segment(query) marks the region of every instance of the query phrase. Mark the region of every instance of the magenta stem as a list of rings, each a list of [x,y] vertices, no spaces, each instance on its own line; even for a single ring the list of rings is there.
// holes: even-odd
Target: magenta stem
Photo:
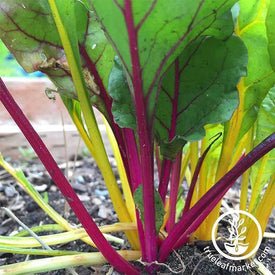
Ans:
[[[127,128],[123,128],[122,130],[122,134],[125,141],[125,149],[127,153],[127,157],[129,166],[129,170],[130,172],[129,177],[130,181],[129,181],[132,193],[133,194],[138,186],[143,183],[142,182],[141,165],[140,163],[139,154],[136,142],[134,130]],[[142,253],[142,255],[145,255],[145,242],[144,231],[142,223],[140,219],[138,210],[136,210],[137,227],[138,229],[140,245]]]
[[[180,78],[179,62],[179,58],[177,58],[174,63],[175,65],[175,69],[174,90],[174,95],[172,99],[171,98],[172,104],[172,111],[171,122],[169,132],[169,142],[171,142],[175,136],[176,134],[176,129],[178,114],[178,100],[179,96]],[[163,202],[165,201],[165,197],[167,193],[168,184],[170,176],[171,171],[172,161],[167,159],[166,158],[163,162],[163,178],[161,178],[161,180],[159,188],[159,192]]]
[[[145,249],[145,241],[144,230],[142,222],[139,216],[139,212],[136,208],[137,227],[139,235],[140,246],[142,254],[143,255],[145,255],[146,254]]]
[[[173,164],[171,177],[170,194],[170,205],[169,209],[170,209],[168,222],[167,227],[168,233],[174,228],[175,224],[176,211],[176,207],[178,192],[180,178],[181,164],[182,155],[182,151],[181,151],[176,158],[176,159]]]
[[[152,131],[149,127],[146,106],[143,91],[141,72],[141,69],[139,59],[137,35],[138,30],[134,27],[134,20],[132,10],[132,4],[130,0],[124,0],[124,14],[128,33],[132,68],[132,77],[135,100],[135,107],[137,119],[137,130],[139,142],[141,166],[143,189],[144,217],[144,225],[145,247],[145,254],[142,259],[146,262],[155,262],[157,255],[157,237],[155,223],[154,185],[153,153],[153,142]]]
[[[45,145],[24,114],[9,92],[1,78],[0,79],[0,99],[3,104],[14,120],[38,156],[52,178],[58,187],[76,215],[86,231],[106,259],[111,264],[121,273],[132,274],[139,274],[136,268],[135,268],[118,254],[106,240],[82,203],[66,178],[63,174]]]
[[[168,186],[171,172],[172,164],[172,160],[168,159],[163,159],[161,167],[160,181],[158,190],[161,198],[163,202],[164,203],[165,203],[165,199],[167,194]]]
[[[207,154],[211,148],[214,143],[220,138],[222,134],[220,133],[218,133],[218,134],[214,136],[215,138],[209,145],[202,155],[199,159],[194,172],[191,182],[190,186],[185,203],[184,210],[183,208],[182,217],[190,208],[191,202],[196,184],[201,168]]]
[[[133,130],[128,128],[123,128],[122,131],[123,138],[125,143],[125,150],[127,155],[127,159],[129,167],[129,179],[130,185],[132,192],[133,193],[140,184],[142,184],[141,164],[140,161],[139,154],[136,141],[135,134]]]

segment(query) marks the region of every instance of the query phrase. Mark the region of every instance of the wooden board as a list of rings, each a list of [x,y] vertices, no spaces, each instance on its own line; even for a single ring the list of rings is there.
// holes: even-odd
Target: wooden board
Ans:
[[[79,135],[68,114],[60,98],[56,96],[56,100],[51,100],[46,96],[45,91],[46,88],[53,88],[53,84],[46,78],[3,78],[4,82],[16,101],[41,137],[57,161],[62,162],[65,160],[65,151],[63,125],[64,125],[66,135],[68,158],[75,154],[79,141]],[[20,152],[18,149],[19,146],[27,148],[30,147],[27,141],[2,104],[0,102],[0,151],[4,157],[9,157],[14,160],[20,158]],[[100,114],[96,111],[96,116],[100,123],[99,127],[102,133],[104,142],[107,146],[107,151],[110,151],[110,147],[107,140],[105,128],[100,119]],[[84,149],[84,144],[81,140],[80,147],[80,151]],[[62,124],[62,115],[63,117],[64,124]]]

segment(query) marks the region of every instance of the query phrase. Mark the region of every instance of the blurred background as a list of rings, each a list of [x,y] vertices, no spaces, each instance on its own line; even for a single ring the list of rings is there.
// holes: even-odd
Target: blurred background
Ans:
[[[45,92],[45,88],[54,88],[53,84],[41,72],[37,72],[29,74],[23,70],[0,39],[0,75],[12,95],[48,147],[55,158],[59,162],[65,161],[65,154],[69,157],[75,154],[79,143],[80,142],[79,151],[86,149],[83,142],[79,140],[79,136],[76,129],[61,100],[57,95],[54,99],[49,99]],[[4,157],[13,160],[20,158],[24,152],[28,154],[31,150],[30,146],[0,101],[0,151]]]

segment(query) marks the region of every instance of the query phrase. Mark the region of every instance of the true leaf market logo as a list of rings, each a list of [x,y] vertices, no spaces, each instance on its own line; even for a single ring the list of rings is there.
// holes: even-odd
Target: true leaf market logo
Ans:
[[[257,251],[261,243],[262,235],[261,226],[255,217],[246,211],[238,210],[229,210],[229,211],[220,216],[216,221],[212,229],[212,241],[214,246],[218,253],[227,259],[232,260],[244,260],[252,257]],[[253,260],[250,263],[246,262],[245,264],[237,266],[236,264],[230,265],[230,263],[222,261],[220,257],[216,257],[211,252],[208,245],[204,250],[211,262],[219,266],[223,269],[231,271],[247,271],[256,266]],[[256,259],[260,262],[262,262],[269,252],[269,248],[267,246],[264,252]],[[249,241],[247,238],[249,230],[253,230],[253,240]],[[222,241],[218,242],[216,238],[216,232],[218,236]]]
[[[257,251],[261,243],[262,232],[261,227],[259,223],[255,217],[251,214],[245,211],[241,210],[230,210],[219,217],[216,221],[212,229],[212,241],[215,248],[221,255],[228,259],[233,260],[242,260],[247,259],[254,255]],[[251,228],[255,227],[257,229],[253,231],[257,233],[252,236],[258,239],[255,243],[254,247],[250,247],[248,242],[246,238],[248,232],[246,224]],[[216,237],[216,232],[218,232],[222,235],[225,240],[223,243],[223,247],[221,247],[217,244]],[[226,224],[227,232],[219,232],[219,224]]]

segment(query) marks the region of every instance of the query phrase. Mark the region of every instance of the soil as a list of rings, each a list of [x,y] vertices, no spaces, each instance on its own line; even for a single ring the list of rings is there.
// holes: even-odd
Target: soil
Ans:
[[[79,157],[75,164],[76,167],[73,173],[74,162],[70,160],[68,170],[69,178],[73,178],[73,186],[85,206],[98,225],[110,224],[118,221],[108,194],[99,171],[92,159],[85,157],[83,159]],[[250,268],[249,271],[233,272],[222,268],[211,262],[211,258],[209,252],[204,251],[208,246],[212,256],[219,259],[219,255],[214,248],[211,242],[196,241],[195,243],[186,245],[170,255],[165,265],[159,265],[159,274],[196,274],[205,275],[209,274],[213,275],[224,274],[259,274],[256,268]],[[15,181],[8,173],[0,168],[0,206],[9,208],[22,221],[29,227],[36,226],[42,224],[54,223],[35,203]],[[28,179],[42,195],[47,194],[50,205],[58,212],[64,214],[64,208],[65,202],[63,197],[38,160],[32,159],[27,161],[21,161],[20,166]],[[259,257],[263,252],[265,256],[263,263],[270,271],[273,274],[275,274],[275,266],[274,262],[275,252],[275,244],[274,239],[270,239],[264,238],[256,257]],[[15,221],[7,216],[4,211],[0,211],[0,235],[7,236],[13,232],[17,232],[21,229]],[[118,273],[112,270],[111,266],[105,265],[86,267],[76,267],[75,270],[79,275],[98,274],[110,274],[117,275]],[[95,249],[80,241],[76,241],[60,246],[52,246],[53,249],[72,250],[86,252],[96,251]],[[0,265],[6,265],[26,260],[27,255],[16,255],[8,253],[0,253]],[[239,188],[238,182],[227,195],[229,206],[234,205]],[[246,264],[242,261],[230,261],[220,257],[220,261],[231,266],[241,266]],[[73,224],[78,224],[78,220],[70,209],[68,213],[68,221]],[[61,275],[66,274],[66,270],[58,270],[39,274]],[[274,219],[270,220],[266,231],[275,232]],[[133,263],[140,267],[142,274],[146,274],[144,265],[138,262]],[[115,165],[115,161],[111,157],[111,161],[116,175],[118,177]],[[126,239],[123,233],[117,233],[116,236]],[[37,256],[29,256],[28,259],[35,259],[40,258]],[[65,164],[60,165],[65,174]],[[112,245],[117,249],[122,248],[115,244]],[[268,253],[264,253],[267,247],[269,248]],[[14,166],[19,166],[19,163],[13,163]]]

